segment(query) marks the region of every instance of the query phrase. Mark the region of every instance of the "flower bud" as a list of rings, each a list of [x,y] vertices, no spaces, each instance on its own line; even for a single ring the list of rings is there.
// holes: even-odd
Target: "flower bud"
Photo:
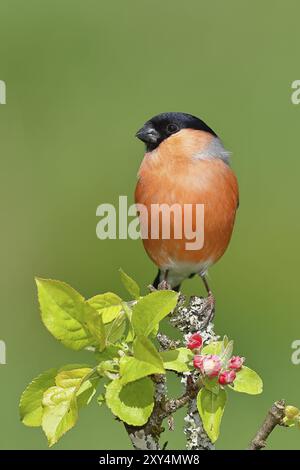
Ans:
[[[201,348],[203,341],[201,336],[199,333],[195,333],[191,335],[188,341],[187,348],[191,349],[192,350],[197,348]]]
[[[246,358],[237,356],[232,356],[228,363],[229,370],[230,369],[237,370],[237,371],[241,369]]]
[[[236,374],[234,370],[226,370],[220,374],[218,381],[220,385],[227,385],[233,383],[236,377]]]
[[[199,369],[200,369],[201,373],[206,376],[211,378],[212,377],[218,376],[219,373],[222,367],[222,364],[220,359],[219,356],[215,355],[199,355],[194,357],[194,366]]]
[[[286,406],[285,409],[285,415],[287,418],[292,420],[293,419],[297,416],[299,415],[300,411],[297,407],[293,406]]]
[[[193,359],[193,364],[195,368],[200,369],[201,369],[204,356],[199,355],[195,355]]]

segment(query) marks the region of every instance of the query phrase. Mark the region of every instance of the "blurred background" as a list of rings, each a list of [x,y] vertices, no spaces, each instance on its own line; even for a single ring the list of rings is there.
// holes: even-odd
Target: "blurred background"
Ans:
[[[264,393],[257,397],[231,393],[223,421],[217,449],[244,449],[273,401],[284,397],[290,403],[300,405],[300,367],[291,363],[291,342],[300,337],[299,296],[299,173],[300,169],[299,146],[300,107],[291,103],[291,83],[299,78],[299,22],[300,6],[298,0],[228,1],[130,0],[125,2],[88,0],[2,0],[0,7],[0,78],[7,84],[7,104],[0,106],[1,297],[0,338],[7,343],[7,365],[0,365],[0,447],[10,449],[47,449],[46,440],[41,430],[27,428],[19,422],[18,403],[21,392],[30,380],[43,370],[64,364],[90,361],[89,353],[66,350],[46,330],[40,321],[34,276],[48,277],[66,281],[87,297],[109,290],[125,295],[118,276],[120,266],[144,286],[153,280],[156,270],[144,252],[140,241],[122,240],[99,241],[96,237],[96,206],[105,202],[117,204],[119,195],[128,195],[131,202],[144,146],[134,138],[135,131],[151,116],[164,111],[185,111],[201,117],[218,133],[232,153],[232,164],[240,183],[240,207],[231,244],[225,256],[210,272],[210,282],[217,299],[216,331],[235,339],[235,352],[246,356],[248,365],[258,371],[264,380]],[[94,403],[81,412],[79,423],[54,447],[58,449],[124,449],[130,446],[126,433],[108,410]],[[272,434],[268,447],[272,449],[296,449],[300,447],[300,431],[279,428]],[[170,450],[184,448],[182,411],[176,421],[176,430],[167,436]],[[204,294],[202,284],[195,278],[184,283],[184,294]],[[181,392],[173,380],[170,391],[175,394]]]

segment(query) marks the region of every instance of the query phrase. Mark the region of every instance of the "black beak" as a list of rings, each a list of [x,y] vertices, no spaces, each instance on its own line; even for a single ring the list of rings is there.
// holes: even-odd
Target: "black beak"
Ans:
[[[136,137],[142,141],[147,144],[156,144],[158,141],[160,136],[158,132],[153,128],[149,127],[143,127],[136,133]]]

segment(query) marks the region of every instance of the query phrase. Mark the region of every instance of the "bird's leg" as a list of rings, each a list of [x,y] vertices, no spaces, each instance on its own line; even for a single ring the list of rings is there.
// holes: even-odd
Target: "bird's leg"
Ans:
[[[171,290],[171,287],[167,280],[168,274],[168,270],[165,270],[164,275],[164,279],[162,280],[158,286],[158,290]]]
[[[200,274],[200,276],[203,282],[208,295],[207,300],[208,300],[208,304],[211,311],[211,313],[209,317],[209,321],[212,321],[214,317],[215,311],[215,298],[209,286],[206,278],[204,274]]]
[[[209,286],[206,278],[204,274],[200,274],[200,276],[203,282],[207,292],[208,296],[211,296],[212,294],[212,292]]]

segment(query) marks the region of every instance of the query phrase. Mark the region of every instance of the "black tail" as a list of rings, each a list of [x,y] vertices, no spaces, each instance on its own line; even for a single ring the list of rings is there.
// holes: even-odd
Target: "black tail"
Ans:
[[[160,282],[161,282],[160,279],[161,272],[159,269],[157,275],[152,284],[154,288],[156,288],[157,289]],[[172,288],[172,290],[179,292],[181,284],[177,285],[177,286]]]

